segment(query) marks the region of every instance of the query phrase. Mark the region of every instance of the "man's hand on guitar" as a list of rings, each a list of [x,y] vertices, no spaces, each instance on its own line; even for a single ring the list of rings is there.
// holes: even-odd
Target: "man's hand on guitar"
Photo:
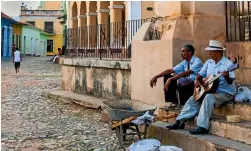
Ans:
[[[224,78],[229,78],[229,72],[228,71],[224,71],[223,73],[222,71],[222,76],[226,77]]]
[[[204,86],[205,85],[205,81],[203,80],[200,81],[196,80],[194,81],[194,85],[196,88],[200,86]]]
[[[163,90],[164,91],[168,91],[169,84],[171,83],[171,79],[168,79],[165,84]]]
[[[195,80],[194,83],[194,85],[196,88],[200,86],[200,84],[198,80]]]

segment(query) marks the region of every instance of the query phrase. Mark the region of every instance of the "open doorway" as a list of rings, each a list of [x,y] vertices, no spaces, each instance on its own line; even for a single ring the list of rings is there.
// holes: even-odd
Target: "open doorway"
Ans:
[[[53,52],[53,40],[47,40],[47,52]]]
[[[26,54],[26,36],[24,36],[23,48],[22,52],[24,53],[22,54]]]

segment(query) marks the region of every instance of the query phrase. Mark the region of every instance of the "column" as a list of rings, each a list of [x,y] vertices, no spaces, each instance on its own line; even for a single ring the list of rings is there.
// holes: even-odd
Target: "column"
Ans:
[[[70,41],[71,39],[70,43],[71,41],[70,47],[77,47],[77,41],[78,33],[77,35],[78,28],[77,30],[78,26],[78,18],[76,17],[72,17],[71,19],[73,23],[72,26],[72,30],[71,28],[72,31],[70,37],[71,37]]]
[[[79,15],[79,20],[81,29],[80,27],[80,46],[82,47],[81,49],[85,48],[86,46],[87,48],[87,16],[85,15]]]
[[[97,23],[97,13],[91,12],[87,13],[86,12],[87,20],[87,24],[88,28],[87,26],[88,30],[87,28],[88,32],[87,34],[88,36],[88,47],[93,49],[96,48],[97,44],[97,25],[96,27]]]
[[[8,47],[9,45],[7,52],[7,56],[12,56],[12,44],[13,46],[12,41],[12,34],[13,28],[11,27],[9,27],[9,34],[8,32],[9,36],[9,42]]]
[[[8,34],[7,36],[8,31],[7,33],[8,27],[7,26],[3,26],[4,30],[4,33],[2,39],[3,37],[3,49],[2,47],[3,51],[3,57],[6,57],[7,56],[8,42],[7,44],[8,38]]]
[[[98,18],[98,25],[99,23],[98,30],[98,47],[101,48],[106,48],[108,45],[107,44],[109,40],[107,39],[109,38],[108,35],[108,29],[109,25],[108,21],[109,17],[109,9],[99,9],[101,10],[97,10]]]
[[[112,43],[117,46],[121,44],[119,44],[117,43],[122,42],[122,39],[118,39],[122,37],[118,35],[118,34],[121,29],[122,25],[122,10],[124,7],[124,5],[111,5],[113,6],[109,6],[110,12],[110,22],[112,23],[110,27],[110,31],[111,45]],[[121,36],[121,33],[120,34]]]

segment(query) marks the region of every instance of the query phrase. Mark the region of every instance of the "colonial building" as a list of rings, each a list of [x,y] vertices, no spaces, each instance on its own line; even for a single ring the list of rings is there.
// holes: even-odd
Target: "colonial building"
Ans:
[[[11,57],[12,47],[12,40],[13,38],[12,33],[13,31],[12,24],[18,23],[16,21],[2,12],[1,13],[1,30],[2,28],[1,34],[2,32],[1,39],[1,57],[2,59],[6,58]]]
[[[145,6],[143,2],[137,3],[117,1],[115,2],[97,2],[93,1],[89,2],[81,1],[76,2],[72,1],[68,7],[69,16],[68,23],[68,48],[69,56],[73,53],[78,54],[82,57],[97,58],[101,59],[99,63],[67,61],[66,64],[73,62],[80,66],[82,62],[84,70],[80,70],[66,65],[63,69],[63,78],[64,83],[63,87],[67,85],[67,89],[87,93],[100,92],[95,94],[99,96],[106,95],[110,92],[110,96],[113,96],[115,91],[119,91],[117,97],[125,98],[129,96],[131,99],[140,100],[161,107],[164,103],[163,83],[159,81],[155,88],[151,88],[148,84],[151,78],[156,74],[168,68],[172,68],[182,60],[180,53],[181,48],[186,44],[192,44],[195,48],[195,55],[206,61],[209,57],[205,50],[210,40],[218,40],[224,42],[227,49],[224,54],[231,59],[240,63],[240,68],[235,71],[237,83],[250,83],[251,81],[248,75],[251,73],[250,52],[251,29],[250,16],[251,13],[250,2],[229,2],[219,1],[215,2],[183,1],[161,1],[149,2],[149,6]],[[113,73],[109,79],[103,76],[97,77],[98,74],[91,74],[92,70],[96,72],[95,68],[108,68],[106,73],[109,78],[111,72],[118,74],[115,78]],[[103,67],[101,63],[107,58],[118,59],[125,59],[119,63],[115,61],[107,64],[115,66]],[[154,10],[149,15],[145,16],[142,10]],[[134,20],[128,20],[132,17],[139,16]],[[121,68],[121,73],[117,73],[117,68]],[[117,89],[115,86],[116,81],[110,79],[117,79]],[[69,70],[74,73],[66,74]],[[151,18],[143,20],[142,17]],[[72,79],[64,79],[64,76]],[[86,76],[82,80],[80,76]],[[115,68],[112,72],[110,68]],[[131,13],[135,11],[139,13]]]
[[[33,9],[28,9],[24,4],[21,6],[21,10],[20,17],[21,21],[25,21],[31,24],[36,27],[41,29],[48,33],[50,33],[46,42],[47,55],[53,55],[57,53],[57,48],[61,48],[63,45],[63,29],[57,18],[58,17],[62,15],[63,1],[62,2],[58,1],[41,1],[39,6],[38,9],[32,10]],[[31,45],[36,46],[34,45],[38,45],[37,43],[37,39],[31,39]]]
[[[48,32],[46,32],[28,23],[24,22],[18,22],[20,23],[15,26],[22,25],[21,36],[21,42],[17,43],[18,44],[22,43],[20,44],[22,45],[18,47],[21,49],[21,53],[26,55],[39,56],[46,56],[47,54],[47,41],[52,34]],[[15,27],[12,28],[15,29]],[[15,34],[14,32],[13,34]]]
[[[142,24],[146,21],[145,18],[150,18],[155,16],[153,1],[129,1],[125,2],[121,1],[68,1],[68,34],[67,38],[68,46],[68,50],[73,52],[77,51],[87,55],[98,57],[101,51],[105,57],[113,57],[108,54],[117,54],[117,57],[121,57],[123,53],[125,58],[130,57],[127,50],[131,43],[132,38]]]

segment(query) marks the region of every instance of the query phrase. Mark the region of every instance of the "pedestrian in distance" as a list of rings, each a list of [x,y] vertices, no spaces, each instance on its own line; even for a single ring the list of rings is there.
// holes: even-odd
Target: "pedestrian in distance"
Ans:
[[[20,63],[22,60],[21,54],[18,48],[16,48],[13,54],[13,61],[16,73],[20,72],[19,71],[20,65]]]

